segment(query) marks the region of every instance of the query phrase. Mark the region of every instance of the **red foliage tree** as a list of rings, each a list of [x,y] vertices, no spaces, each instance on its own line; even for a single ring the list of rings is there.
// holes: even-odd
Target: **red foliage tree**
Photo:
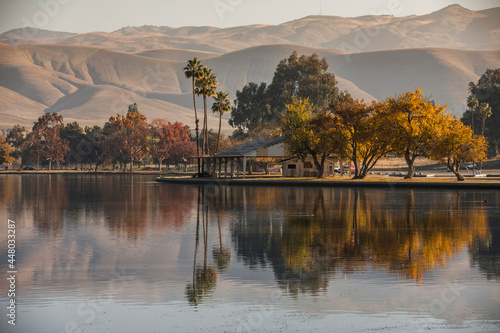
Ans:
[[[160,171],[164,160],[175,161],[182,160],[184,157],[195,154],[196,147],[195,143],[191,141],[188,131],[181,122],[170,123],[162,119],[154,119],[148,126],[149,137],[148,142],[149,151],[151,155],[158,163]]]
[[[31,135],[32,151],[31,155],[33,159],[36,159],[38,171],[40,160],[43,159],[49,162],[49,170],[51,170],[52,162],[63,162],[66,154],[69,150],[69,142],[66,140],[61,138],[60,133],[60,129],[63,121],[63,117],[54,113],[46,113],[40,117],[33,127]]]

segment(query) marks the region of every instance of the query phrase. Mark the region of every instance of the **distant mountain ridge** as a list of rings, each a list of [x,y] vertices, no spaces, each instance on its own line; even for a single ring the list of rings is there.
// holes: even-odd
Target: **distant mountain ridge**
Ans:
[[[166,118],[172,121],[181,121],[193,127],[191,84],[184,76],[183,69],[187,60],[196,56],[217,75],[220,89],[228,91],[231,99],[235,100],[235,92],[249,82],[270,82],[278,62],[296,50],[298,54],[316,54],[327,59],[330,71],[336,75],[340,89],[346,89],[356,97],[367,100],[380,99],[418,87],[439,104],[447,104],[454,115],[461,115],[465,109],[468,83],[477,80],[487,68],[500,68],[500,19],[500,7],[482,11],[471,11],[459,6],[450,6],[428,15],[403,17],[381,16],[366,16],[354,18],[311,16],[278,25],[256,25],[221,29],[212,27],[186,27],[178,28],[147,26],[122,28],[112,33],[98,32],[79,34],[41,30],[28,33],[28,29],[16,29],[0,35],[0,101],[3,107],[0,111],[0,131],[18,124],[29,126],[44,112],[57,112],[64,116],[66,122],[77,121],[84,125],[103,124],[112,115],[126,112],[128,104],[138,102],[140,110],[149,118]],[[217,117],[210,112],[210,127],[217,128]],[[226,121],[222,126],[225,132],[232,131]],[[366,40],[362,39],[362,32],[371,37]]]
[[[125,27],[111,33],[95,32],[76,34],[39,30],[38,34],[34,28],[15,29],[0,35],[0,42],[16,45],[37,44],[54,44],[92,46],[123,52],[138,52],[151,49],[174,48],[224,53],[258,45],[289,44],[348,51],[353,52],[404,48],[439,47],[460,49],[487,50],[500,48],[500,7],[479,11],[473,11],[457,5],[452,5],[427,15],[398,17],[386,15],[376,16],[372,15],[350,18],[335,16],[311,16],[277,25],[253,25],[225,28],[218,28],[209,26],[172,28],[164,26],[160,27],[148,25],[139,27]]]

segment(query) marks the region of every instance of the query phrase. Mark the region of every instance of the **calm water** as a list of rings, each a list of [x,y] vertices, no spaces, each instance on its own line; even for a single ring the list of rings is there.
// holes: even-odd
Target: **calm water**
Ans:
[[[500,332],[500,193],[493,191],[461,191],[253,187],[158,185],[151,176],[109,175],[4,175],[0,177],[0,268],[1,276],[8,276],[7,219],[16,220],[16,327],[7,324],[8,280],[0,279],[0,332],[339,332],[356,331],[418,332],[431,329],[437,331]]]

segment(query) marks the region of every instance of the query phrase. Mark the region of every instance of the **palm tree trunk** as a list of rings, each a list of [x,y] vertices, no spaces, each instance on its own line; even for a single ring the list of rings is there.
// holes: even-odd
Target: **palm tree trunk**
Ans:
[[[196,102],[195,87],[195,79],[193,76],[192,80],[193,98],[194,109],[195,113],[195,126],[196,138],[196,142],[197,156],[199,156],[199,122],[197,114]],[[200,173],[200,160],[198,157],[198,173]]]
[[[195,291],[196,289],[196,270],[197,258],[197,254],[199,243],[199,234],[200,214],[200,189],[198,189],[198,195],[197,216],[196,234],[195,243],[194,259],[193,270],[193,287]]]
[[[205,145],[205,154],[208,155],[209,155],[208,142],[208,129],[207,110],[207,106],[206,95],[204,95],[204,127]]]
[[[222,113],[220,113],[219,122],[218,136],[217,141],[216,150],[216,154],[219,150],[218,148],[219,148],[220,135],[221,131],[221,123]]]

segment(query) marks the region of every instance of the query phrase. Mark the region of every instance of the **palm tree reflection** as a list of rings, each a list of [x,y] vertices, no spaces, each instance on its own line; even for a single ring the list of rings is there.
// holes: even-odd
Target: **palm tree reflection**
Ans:
[[[219,237],[219,246],[214,246],[212,252],[214,260],[217,264],[217,268],[221,273],[227,270],[230,264],[231,260],[231,250],[228,246],[223,246],[222,239],[221,225],[220,216],[220,211],[217,205],[217,218]]]
[[[186,290],[186,298],[191,305],[197,306],[202,298],[211,294],[216,287],[218,279],[217,268],[213,265],[208,265],[208,238],[209,216],[209,207],[205,195],[204,188],[200,187],[198,192],[197,207],[197,220],[193,269],[192,282],[187,285]],[[204,255],[203,265],[197,265],[197,257],[199,245],[200,227],[200,216],[202,223]],[[221,240],[219,244],[223,244]]]

